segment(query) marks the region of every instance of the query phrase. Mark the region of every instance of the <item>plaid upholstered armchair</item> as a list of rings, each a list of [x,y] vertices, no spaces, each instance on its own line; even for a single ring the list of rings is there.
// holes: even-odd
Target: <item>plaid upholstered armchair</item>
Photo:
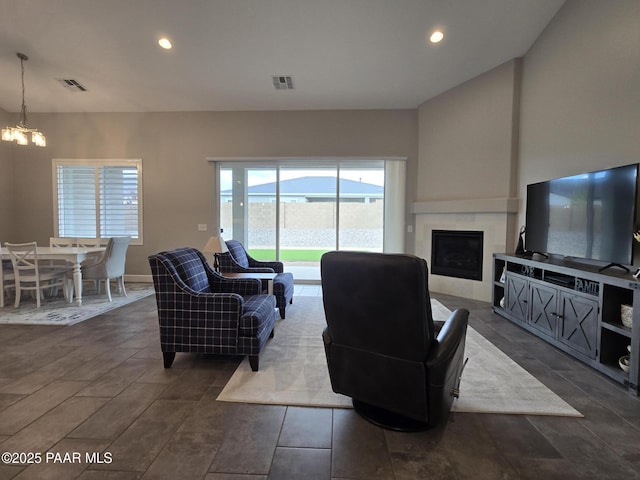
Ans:
[[[275,298],[271,295],[261,294],[261,282],[256,279],[226,279],[214,272],[201,252],[193,248],[181,248],[171,251],[163,252],[149,256],[156,295],[160,333],[160,339],[165,368],[169,368],[173,362],[176,352],[191,352],[209,354],[248,355],[252,370],[257,372],[259,365],[259,354],[268,338],[272,337],[275,321]]]
[[[247,253],[243,245],[239,242],[235,240],[229,240],[225,242],[229,251],[218,256],[220,272],[259,273],[277,273],[273,283],[273,292],[275,296],[281,319],[285,319],[285,313],[286,305],[292,303],[294,290],[294,281],[292,273],[284,271],[283,263],[278,261],[260,261],[253,258]]]

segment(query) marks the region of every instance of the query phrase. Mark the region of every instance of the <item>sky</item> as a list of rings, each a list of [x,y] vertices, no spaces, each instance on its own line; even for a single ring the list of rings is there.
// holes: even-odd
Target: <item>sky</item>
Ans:
[[[384,184],[384,171],[381,167],[380,169],[341,169],[341,174],[342,178],[383,186]],[[309,176],[334,176],[336,171],[335,168],[313,169],[297,169],[281,167],[280,172],[280,180],[286,180]],[[276,181],[276,171],[272,168],[267,169],[251,169],[248,181],[249,186],[253,186]],[[231,188],[231,170],[223,168],[220,173],[220,187],[221,191],[227,190]]]

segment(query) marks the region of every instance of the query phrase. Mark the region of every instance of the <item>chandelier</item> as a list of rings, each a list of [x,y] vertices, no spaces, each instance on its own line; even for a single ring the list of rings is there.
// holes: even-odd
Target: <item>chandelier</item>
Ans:
[[[28,57],[22,53],[17,53],[17,57],[20,59],[21,65],[22,97],[21,116],[19,124],[15,126],[8,126],[2,129],[1,136],[3,141],[14,141],[20,145],[28,145],[28,135],[31,134],[31,140],[33,144],[42,147],[46,147],[46,138],[44,134],[35,129],[31,129],[27,127],[27,110],[25,102],[24,69],[24,61],[28,61]]]

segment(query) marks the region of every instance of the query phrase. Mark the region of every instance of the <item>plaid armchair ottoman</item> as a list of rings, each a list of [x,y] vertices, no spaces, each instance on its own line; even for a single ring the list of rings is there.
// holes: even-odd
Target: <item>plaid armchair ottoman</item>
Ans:
[[[292,304],[294,289],[294,281],[292,273],[284,271],[283,263],[278,261],[260,261],[253,258],[247,253],[243,245],[239,242],[235,240],[229,240],[225,242],[229,251],[218,256],[220,272],[255,273],[277,273],[273,283],[273,292],[275,296],[281,319],[285,319],[285,309],[287,304]]]
[[[155,287],[161,343],[165,368],[170,368],[177,352],[190,352],[208,354],[248,355],[252,370],[257,372],[259,365],[259,354],[268,338],[272,337],[275,323],[275,296],[261,293],[261,282],[256,279],[226,279],[218,274],[210,267],[202,253],[193,248],[181,248],[148,256]]]

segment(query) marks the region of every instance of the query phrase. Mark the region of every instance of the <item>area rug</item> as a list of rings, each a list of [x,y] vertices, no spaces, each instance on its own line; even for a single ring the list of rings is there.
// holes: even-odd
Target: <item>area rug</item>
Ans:
[[[260,356],[260,367],[258,372],[252,372],[246,357],[218,397],[219,401],[318,407],[351,408],[351,399],[333,392],[330,385],[321,333],[326,325],[321,297],[295,297],[293,305],[287,307],[287,319],[277,321],[274,338],[268,342]],[[469,360],[463,374],[460,391],[460,398],[455,401],[451,410],[460,412],[547,415],[582,417],[580,413],[555,394],[469,326],[467,335],[465,355]],[[432,300],[434,319],[446,319],[450,311],[439,302]]]
[[[35,300],[29,295],[22,299],[18,308],[13,307],[13,298],[5,299],[5,307],[0,310],[0,324],[51,325],[72,325],[86,320],[153,294],[154,290],[152,283],[142,283],[138,284],[126,284],[127,297],[117,293],[117,288],[112,288],[112,302],[109,302],[104,289],[100,295],[87,288],[83,291],[82,306],[68,303],[63,297],[47,298],[41,302],[41,307],[37,309]]]

